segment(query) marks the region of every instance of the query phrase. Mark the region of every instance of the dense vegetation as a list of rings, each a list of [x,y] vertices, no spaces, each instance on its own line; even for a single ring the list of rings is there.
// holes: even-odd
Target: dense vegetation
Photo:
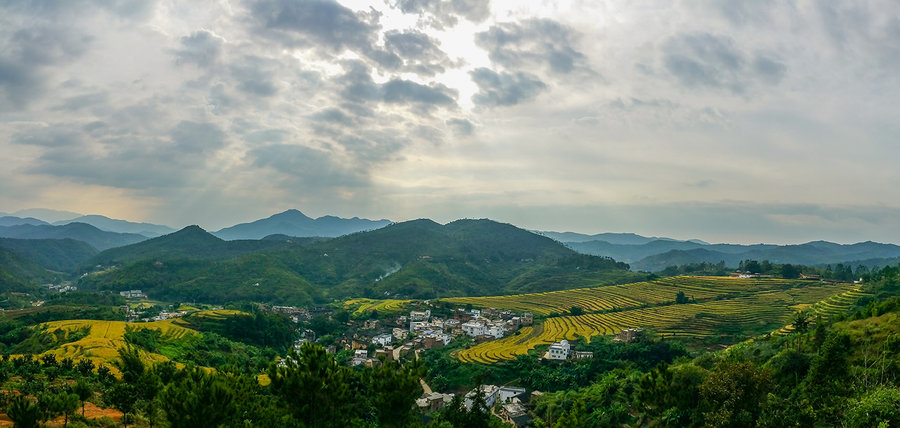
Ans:
[[[140,288],[156,299],[219,302],[249,300],[283,304],[307,305],[343,297],[383,297],[431,298],[441,296],[482,295],[552,289],[562,289],[633,281],[646,276],[628,271],[628,266],[607,258],[579,255],[550,239],[507,225],[485,220],[461,220],[442,226],[426,219],[392,225],[378,230],[325,240],[279,241],[222,241],[195,227],[149,241],[99,254],[95,260],[122,260],[124,266],[91,274],[79,280],[79,287],[112,290]],[[277,248],[261,249],[242,255],[215,250],[225,245],[248,250],[253,246],[247,242],[273,242]],[[196,248],[196,253],[222,255],[216,260],[180,257],[180,250],[167,253],[166,248]]]

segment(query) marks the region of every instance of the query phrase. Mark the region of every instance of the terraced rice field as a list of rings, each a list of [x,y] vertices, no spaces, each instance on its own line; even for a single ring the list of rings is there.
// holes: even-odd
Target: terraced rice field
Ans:
[[[124,338],[127,327],[142,329],[160,329],[165,334],[175,339],[190,335],[200,334],[198,332],[180,325],[182,321],[178,318],[168,320],[142,323],[132,323],[120,321],[70,320],[49,322],[44,324],[49,331],[60,329],[70,331],[79,330],[86,327],[90,328],[89,335],[79,340],[65,344],[55,349],[49,350],[44,354],[55,354],[59,360],[67,357],[77,361],[86,358],[91,360],[98,366],[102,364],[112,368],[112,362],[118,358],[118,349],[126,345]],[[198,312],[195,316],[213,318],[229,316],[240,311],[223,310]],[[146,363],[155,363],[169,360],[165,356],[141,351]]]
[[[809,310],[815,316],[820,316],[826,320],[830,318],[844,313],[858,298],[870,295],[871,294],[861,291],[859,285],[842,293],[836,294],[813,304],[797,308]],[[793,331],[793,325],[787,325],[775,333],[777,334],[786,334]]]
[[[583,336],[589,341],[591,336],[613,334],[627,328],[652,328],[665,337],[688,338],[702,338],[713,334],[725,327],[737,330],[773,329],[788,322],[798,305],[810,305],[836,311],[847,308],[860,294],[859,287],[853,284],[813,285],[806,283],[808,287],[777,290],[761,290],[751,295],[689,304],[668,305],[610,312],[548,318],[540,327],[520,329],[520,334],[481,344],[458,352],[457,357],[464,362],[492,363],[524,354],[536,346],[545,345],[564,339],[572,340]]]
[[[633,308],[654,304],[673,302],[678,291],[684,292],[687,297],[700,300],[741,295],[768,290],[781,290],[811,285],[809,281],[774,279],[744,279],[725,277],[698,277],[683,276],[652,281],[621,285],[506,296],[446,298],[441,300],[461,305],[471,304],[478,307],[489,307],[522,311],[529,311],[537,314],[566,313],[575,305],[587,312],[595,312]]]
[[[352,299],[344,302],[344,309],[351,309],[355,307],[354,314],[360,314],[367,311],[375,310],[379,312],[398,312],[403,310],[405,305],[414,301],[415,300],[403,300],[389,299],[381,300],[361,298],[359,299]]]

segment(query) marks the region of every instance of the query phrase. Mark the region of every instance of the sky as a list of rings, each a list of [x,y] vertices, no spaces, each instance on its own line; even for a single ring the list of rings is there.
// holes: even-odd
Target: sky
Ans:
[[[734,243],[796,243],[822,239],[845,243],[869,240],[900,243],[900,4],[894,0],[568,1],[386,0],[382,1],[216,0],[173,1],[127,0],[11,1],[0,7],[0,212],[40,207],[178,226],[197,224],[213,230],[295,208],[311,216],[332,215],[391,220],[489,218],[532,229],[593,233],[620,232]]]

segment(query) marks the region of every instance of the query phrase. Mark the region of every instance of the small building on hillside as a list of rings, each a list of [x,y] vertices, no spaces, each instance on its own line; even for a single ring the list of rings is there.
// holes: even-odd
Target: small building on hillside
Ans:
[[[548,359],[559,360],[564,360],[568,358],[571,350],[571,346],[569,342],[564,339],[563,341],[551,343],[547,356]]]
[[[379,334],[372,338],[372,343],[378,346],[384,347],[392,343],[394,339],[394,335],[387,333]]]
[[[593,352],[587,351],[575,351],[574,355],[576,359],[589,359],[594,357]]]

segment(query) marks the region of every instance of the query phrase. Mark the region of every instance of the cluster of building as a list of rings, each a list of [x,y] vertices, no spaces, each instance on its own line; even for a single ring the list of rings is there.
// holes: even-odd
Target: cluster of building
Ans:
[[[127,291],[123,291],[119,292],[120,295],[125,298],[146,298],[146,295],[140,290],[125,290]]]
[[[525,427],[530,423],[531,419],[525,406],[530,400],[532,395],[541,394],[534,391],[531,395],[523,388],[508,386],[483,385],[465,394],[463,403],[468,411],[472,408],[479,390],[482,395],[487,408],[492,408],[496,403],[500,403],[501,411],[499,415],[506,422],[518,427]],[[454,397],[453,393],[444,393],[433,392],[424,394],[421,398],[416,400],[417,407],[426,414],[436,411],[451,403]]]
[[[49,283],[43,285],[50,291],[63,293],[71,291],[76,291],[77,287],[69,284],[72,284],[69,282],[64,282],[64,283],[57,285]]]

